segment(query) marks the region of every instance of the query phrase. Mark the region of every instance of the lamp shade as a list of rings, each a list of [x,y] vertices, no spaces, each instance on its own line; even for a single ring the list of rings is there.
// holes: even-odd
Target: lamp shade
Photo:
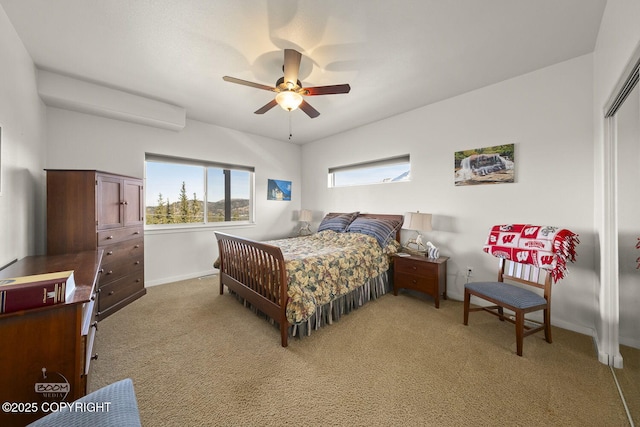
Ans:
[[[431,225],[432,216],[431,214],[415,212],[406,212],[405,215],[405,219],[402,228],[405,229],[420,231],[432,231],[432,223]]]
[[[300,211],[299,217],[299,221],[302,222],[311,222],[312,220],[312,212],[313,211],[304,209]]]
[[[301,103],[303,99],[301,95],[293,91],[287,90],[281,92],[276,95],[275,99],[278,104],[284,109],[288,111],[296,110]]]

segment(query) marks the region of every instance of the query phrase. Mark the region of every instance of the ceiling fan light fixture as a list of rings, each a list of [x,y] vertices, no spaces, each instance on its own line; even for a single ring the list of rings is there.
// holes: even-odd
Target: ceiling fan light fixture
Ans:
[[[296,92],[289,90],[283,91],[277,94],[275,98],[276,102],[286,111],[292,111],[296,109],[301,104],[303,99],[301,95]]]

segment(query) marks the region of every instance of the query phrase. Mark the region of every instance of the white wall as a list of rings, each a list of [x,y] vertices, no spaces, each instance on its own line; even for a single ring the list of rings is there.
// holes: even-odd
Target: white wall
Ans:
[[[44,205],[43,169],[46,150],[45,139],[45,122],[46,108],[38,96],[35,83],[35,68],[31,59],[1,6],[0,9],[0,107],[1,147],[0,158],[1,162],[0,191],[0,266],[18,258],[44,252],[44,242],[41,238],[44,232],[44,217],[42,213]]]
[[[491,225],[511,222],[561,226],[580,234],[577,263],[570,266],[569,276],[554,287],[552,304],[553,324],[590,334],[596,313],[595,293],[593,213],[592,56],[587,55],[519,77],[303,146],[303,207],[315,210],[317,221],[325,211],[359,211],[397,214],[416,210],[432,213],[434,231],[425,236],[441,248],[441,254],[452,257],[448,263],[448,293],[451,298],[461,300],[463,296],[466,266],[473,266],[475,279],[496,277],[497,260],[481,251]],[[454,187],[454,152],[462,150],[509,143],[516,143],[516,183]],[[346,188],[327,188],[327,168],[397,155],[411,154],[412,181]]]
[[[616,191],[611,185],[615,185],[615,152],[605,138],[604,114],[603,110],[634,51],[640,42],[640,3],[636,0],[608,0],[602,20],[594,54],[594,101],[593,108],[595,167],[595,223],[599,245],[599,252],[597,262],[599,277],[598,301],[599,313],[596,327],[598,335],[599,358],[602,362],[621,367],[621,357],[618,350],[619,297],[617,286],[617,276],[618,272],[617,259],[610,259],[611,250],[615,245],[614,235],[616,231],[611,225],[611,205],[615,205]]]
[[[47,168],[84,169],[95,169],[137,177],[143,177],[145,152],[251,166],[255,167],[256,226],[226,227],[223,231],[260,240],[264,239],[285,237],[291,233],[298,224],[294,221],[300,206],[301,185],[300,172],[300,146],[281,142],[195,121],[188,120],[184,130],[177,132],[55,108],[48,108],[47,122],[48,146]],[[145,282],[147,286],[213,273],[212,263],[218,255],[213,228],[192,228],[187,230],[145,231]],[[267,178],[289,180],[293,182],[292,201],[288,202],[266,200]]]

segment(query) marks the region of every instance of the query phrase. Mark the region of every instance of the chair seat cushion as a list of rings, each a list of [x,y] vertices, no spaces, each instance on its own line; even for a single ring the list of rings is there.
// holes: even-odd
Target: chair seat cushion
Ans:
[[[474,282],[465,284],[465,288],[475,293],[489,297],[496,301],[521,309],[525,309],[536,306],[546,304],[545,298],[536,293],[523,288],[506,283],[500,282]]]
[[[137,402],[132,380],[127,378],[103,387],[79,399],[73,403],[75,409],[64,408],[59,411],[50,413],[29,425],[29,427],[83,427],[87,426],[98,427],[140,427],[141,424]],[[94,404],[86,407],[97,409],[95,410],[82,410],[88,404]]]

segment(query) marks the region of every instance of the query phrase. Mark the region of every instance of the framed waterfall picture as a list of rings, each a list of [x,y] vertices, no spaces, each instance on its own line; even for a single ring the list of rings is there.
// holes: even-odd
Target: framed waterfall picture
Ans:
[[[515,144],[507,144],[455,152],[454,159],[454,178],[455,186],[459,186],[485,184],[510,183],[515,182],[515,156],[514,154]]]
[[[290,181],[268,179],[267,200],[272,200],[291,201],[291,190],[292,182]]]

